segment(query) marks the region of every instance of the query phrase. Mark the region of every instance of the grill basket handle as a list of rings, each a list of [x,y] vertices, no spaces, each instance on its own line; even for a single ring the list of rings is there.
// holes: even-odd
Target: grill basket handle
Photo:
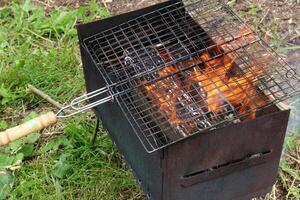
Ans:
[[[41,115],[40,116],[22,124],[12,128],[6,130],[2,132],[0,132],[0,146],[3,146],[9,143],[38,131],[43,129],[57,122],[57,118],[56,115],[52,112],[48,112],[48,113]]]
[[[114,96],[111,91],[109,86],[107,86],[83,95],[72,100],[70,104],[60,109],[55,115],[59,118],[67,118],[95,107],[110,101],[113,101],[114,97]],[[94,101],[90,102],[89,101],[93,99],[93,98],[98,98]],[[86,105],[81,105],[81,104],[85,104]]]

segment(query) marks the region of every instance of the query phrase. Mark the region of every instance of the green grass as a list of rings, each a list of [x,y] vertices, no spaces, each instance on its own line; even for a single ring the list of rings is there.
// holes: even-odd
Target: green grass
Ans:
[[[60,102],[67,102],[84,92],[84,82],[82,72],[75,25],[80,22],[87,22],[110,15],[108,11],[94,2],[90,2],[89,7],[81,7],[76,9],[62,8],[56,8],[47,14],[42,8],[34,7],[29,0],[21,4],[14,2],[7,6],[0,8],[0,130],[16,125],[29,118],[36,117],[38,113],[56,109],[28,91],[27,85],[32,84]],[[91,145],[90,139],[94,131],[93,113],[89,112],[61,122],[55,126],[26,138],[15,142],[4,148],[0,148],[0,199],[104,199],[108,200],[123,199],[139,199],[143,198],[139,189],[136,184],[134,179],[117,152],[111,141],[102,130],[95,146]],[[31,110],[25,109],[30,105],[38,103],[39,107]]]
[[[265,38],[266,33],[268,33],[269,40],[268,42],[270,46],[274,49],[281,52],[284,45],[283,41],[284,39],[281,33],[279,33],[278,28],[279,30],[278,24],[277,24],[272,20],[265,20],[265,18],[266,10],[264,10],[262,4],[264,4],[260,1],[256,1],[252,0],[245,2],[247,1],[237,3],[237,1],[235,0],[228,0],[228,5],[235,10],[238,15],[252,26],[255,31],[262,37],[260,38]],[[241,8],[242,7],[237,5],[239,4],[244,5],[242,10]]]
[[[134,180],[116,151],[112,145],[110,140],[105,134],[101,134],[95,147],[91,146],[89,137],[93,130],[92,122],[79,116],[78,118],[68,122],[67,127],[64,129],[65,133],[43,144],[40,148],[35,150],[38,155],[33,159],[26,161],[16,175],[17,177],[11,195],[12,199],[105,199],[129,199],[130,196],[123,198],[124,192],[128,191],[129,194],[135,195],[134,192],[138,193]]]

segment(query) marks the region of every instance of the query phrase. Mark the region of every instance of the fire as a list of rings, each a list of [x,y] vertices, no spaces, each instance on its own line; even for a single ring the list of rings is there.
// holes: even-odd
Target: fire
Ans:
[[[237,67],[235,63],[235,57],[232,53],[224,54],[224,49],[231,49],[239,41],[235,39],[232,43],[226,43],[222,47],[215,47],[214,52],[221,56],[214,58],[208,52],[202,53],[199,57],[168,66],[158,71],[158,75],[163,78],[155,83],[144,82],[144,93],[150,100],[151,105],[167,118],[171,126],[180,127],[183,135],[189,134],[198,125],[191,119],[183,119],[178,113],[178,97],[183,96],[190,96],[194,84],[198,84],[198,92],[203,94],[205,101],[205,108],[201,102],[196,109],[206,109],[206,113],[210,112],[217,116],[226,113],[226,104],[234,108],[234,112],[244,116],[239,120],[246,121],[256,118],[256,112],[249,112],[254,110],[258,107],[265,105],[269,100],[262,94],[256,86],[258,81],[257,77],[263,74],[261,70],[253,64],[245,73]],[[249,29],[242,27],[240,34],[248,35],[245,37],[239,37],[248,42],[254,38],[252,34],[249,34]],[[171,56],[163,49],[160,53],[161,57],[167,62],[172,61]],[[190,66],[196,66],[184,73],[180,71]],[[218,41],[220,44],[222,41]]]
[[[176,116],[176,107],[174,106],[176,103],[176,97],[178,94],[179,89],[180,90],[181,86],[179,82],[176,78],[170,77],[157,82],[157,83],[152,84],[145,86],[145,88],[147,92],[152,94],[153,102],[151,103],[158,107],[158,109],[165,113],[167,117],[170,121],[173,124],[177,125],[181,123],[181,122]],[[165,68],[159,72],[160,76],[164,76],[174,72],[174,68],[171,66]]]
[[[184,91],[181,84],[179,79],[175,76],[171,76],[163,79],[155,83],[145,86],[145,91],[146,95],[150,97],[152,106],[157,109],[167,118],[171,125],[182,131],[179,131],[184,135],[189,131],[191,127],[181,119],[177,115],[177,108],[176,106],[178,101],[178,97],[183,95]],[[177,69],[173,66],[168,66],[158,72],[160,77],[164,77],[171,74],[176,73]]]
[[[259,76],[261,72],[257,67],[253,66],[249,70],[249,71],[243,74],[235,74],[234,62],[227,54],[217,59],[214,59],[205,63],[205,69],[203,70],[197,67],[194,68],[194,71],[189,73],[189,80],[185,90],[190,91],[190,86],[192,83],[196,83],[200,84],[202,88],[205,92],[206,99],[209,110],[217,114],[221,114],[221,113],[225,112],[223,104],[228,103],[233,106],[238,114],[244,114],[248,111],[253,110],[265,104],[267,100],[259,91],[256,87],[257,81],[257,76]],[[256,118],[255,113],[252,113],[242,119],[244,120],[248,120]],[[205,53],[199,57],[205,61],[205,60],[209,59],[209,55]],[[231,78],[230,74],[234,74]]]

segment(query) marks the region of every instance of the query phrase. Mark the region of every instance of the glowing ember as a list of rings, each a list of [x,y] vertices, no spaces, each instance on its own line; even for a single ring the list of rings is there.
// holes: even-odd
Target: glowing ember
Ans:
[[[184,124],[181,120],[177,118],[176,109],[177,96],[182,95],[180,94],[181,88],[181,86],[179,81],[174,77],[169,77],[150,85],[146,86],[145,85],[145,89],[148,94],[151,94],[152,102],[151,102],[154,107],[158,107],[158,108],[161,112],[165,114],[171,124],[176,127],[182,125],[180,124]],[[159,72],[160,76],[164,76],[174,72],[174,70],[172,66],[165,68]]]
[[[152,84],[148,84],[145,82],[144,94],[150,98],[151,105],[167,118],[170,124],[178,130],[181,134],[185,136],[192,131],[198,128],[202,129],[207,128],[210,124],[203,118],[203,114],[196,104],[195,104],[190,96],[184,89],[182,85],[182,82],[178,76],[172,74],[178,72],[176,65],[172,65],[164,68],[157,73],[161,77],[165,77],[169,75],[173,75],[157,82]]]

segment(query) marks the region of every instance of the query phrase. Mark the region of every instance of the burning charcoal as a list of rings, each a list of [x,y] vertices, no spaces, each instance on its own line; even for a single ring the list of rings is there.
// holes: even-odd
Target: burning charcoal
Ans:
[[[206,95],[206,103],[209,110],[217,114],[223,120],[227,113],[232,113],[232,115],[236,116],[235,112],[242,114],[250,110],[255,110],[259,106],[264,104],[268,101],[260,95],[255,87],[257,81],[256,76],[251,72],[254,71],[257,73],[262,73],[261,70],[257,70],[255,66],[248,72],[242,74],[240,71],[234,72],[237,67],[232,59],[230,55],[224,55],[215,59],[209,60],[210,54],[205,53],[200,56],[200,58],[205,61],[205,69],[203,70],[197,67],[188,73],[189,81],[185,84],[188,91],[194,83],[200,83],[199,85]],[[255,113],[243,118],[243,120],[247,120],[255,118]]]
[[[185,81],[181,80],[180,76],[185,77],[187,73],[177,73],[180,68],[185,68],[187,66],[202,62],[198,59],[195,58],[185,61],[178,66],[176,64],[168,66],[157,72],[157,74],[163,79],[151,84],[144,81],[145,86],[145,90],[143,92],[149,99],[150,103],[163,114],[165,115],[169,122],[181,135],[186,136],[195,132],[201,130],[211,127],[211,123],[201,108],[206,108],[194,102],[196,100],[192,98],[189,89],[186,93],[185,87],[183,87]],[[172,57],[167,53],[167,50],[160,48],[159,53],[162,58],[167,62],[171,61]],[[206,95],[204,91],[199,91],[203,99]],[[199,81],[196,85],[202,85]],[[168,77],[168,75],[173,75],[172,77]]]
[[[172,56],[175,60],[178,59],[179,59],[188,55],[189,55],[189,52],[181,42],[177,42],[177,43],[172,45],[168,50],[169,50],[170,53],[171,51]]]
[[[185,110],[186,105],[190,105],[182,88],[180,80],[175,76],[171,77],[168,77],[154,83],[148,84],[144,82],[145,85],[143,93],[148,97],[151,105],[157,109],[163,114],[165,115],[171,125],[177,129],[184,136],[188,135],[195,126],[192,126],[184,121],[185,119],[179,118],[188,110]],[[166,76],[171,73],[175,73],[173,72],[177,70],[172,66],[170,66],[158,71],[159,76],[162,77]]]
[[[187,93],[183,90],[181,81],[175,77],[169,77],[155,83],[145,86],[144,94],[149,98],[150,103],[154,108],[159,110],[167,118],[170,123],[181,135],[186,136],[198,129],[204,129],[211,124],[202,117],[203,115],[199,109]],[[145,78],[145,80],[140,80],[145,84],[156,77],[155,76],[163,77],[176,72],[177,70],[175,66],[170,66],[151,74],[151,71],[157,66],[161,65],[162,60],[161,57],[166,61],[171,61],[171,57],[166,52],[160,51],[160,55],[157,55],[157,51],[150,47],[146,47],[148,48],[132,51],[134,50],[127,50],[124,54],[124,62],[127,67],[126,69],[127,73],[132,74],[141,73],[148,70],[150,73]],[[137,54],[141,57],[143,57],[143,63],[139,62],[138,63]]]
[[[184,89],[182,86],[182,81],[176,76],[171,77],[167,77],[161,80],[151,84],[144,82],[145,86],[144,94],[148,97],[151,104],[162,113],[165,115],[169,122],[181,135],[186,136],[198,130],[202,130],[207,128],[211,126],[211,122],[206,118],[204,113],[191,97]],[[166,76],[171,73],[176,73],[176,66],[170,66],[158,71],[158,74],[162,77]]]
[[[155,73],[153,73],[153,70],[162,64],[163,62],[161,58],[155,49],[151,47],[147,47],[135,50],[131,49],[127,49],[124,53],[123,58],[124,56],[124,64],[127,66],[126,71],[132,76],[139,74],[143,72],[149,72],[144,77],[145,79],[149,81],[156,78]]]
[[[198,128],[198,129],[202,130],[209,127],[211,125],[210,124],[204,117],[204,115],[200,108],[197,106],[189,95],[183,91],[181,91],[183,95],[177,98],[182,108],[176,109],[179,110],[180,110],[180,112],[179,116],[183,116],[184,118],[188,119],[189,122],[188,123],[190,127],[190,130],[191,130]],[[190,131],[190,133],[193,132],[191,131]]]

